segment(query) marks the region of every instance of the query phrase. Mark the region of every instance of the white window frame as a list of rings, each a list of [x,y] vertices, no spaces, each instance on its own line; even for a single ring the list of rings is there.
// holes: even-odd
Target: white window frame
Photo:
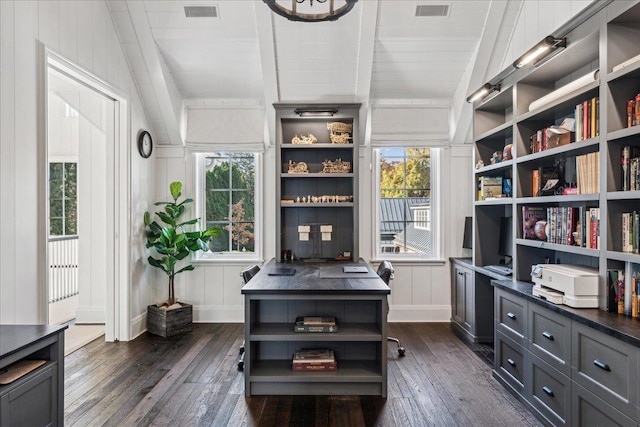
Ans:
[[[208,156],[214,156],[218,153],[222,152],[229,153],[237,152],[252,153],[255,157],[255,181],[254,196],[255,200],[254,213],[254,231],[255,251],[247,253],[229,252],[214,253],[198,251],[195,255],[193,261],[196,262],[240,262],[244,263],[255,262],[262,262],[263,244],[262,240],[263,232],[263,227],[262,220],[264,216],[263,211],[263,154],[254,150],[249,149],[243,150],[229,150],[221,148],[211,151],[194,153],[194,169],[195,175],[194,184],[195,204],[196,214],[199,219],[199,227],[204,227],[205,209],[206,205],[205,201],[204,158]]]
[[[374,246],[372,252],[376,260],[382,260],[416,262],[444,262],[442,241],[443,231],[443,200],[441,196],[442,182],[443,178],[440,171],[442,165],[444,148],[414,143],[399,144],[394,142],[387,144],[378,144],[373,148],[374,170],[374,186],[373,203],[375,220],[373,224]],[[381,252],[380,225],[380,181],[380,170],[381,150],[388,148],[429,148],[431,160],[430,173],[430,200],[432,243],[432,254],[400,253]]]

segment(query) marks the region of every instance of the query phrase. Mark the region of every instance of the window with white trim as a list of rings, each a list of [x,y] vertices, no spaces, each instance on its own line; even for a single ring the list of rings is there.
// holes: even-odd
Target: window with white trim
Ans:
[[[52,162],[49,162],[49,235],[54,236],[77,235],[77,162]]]
[[[378,259],[441,259],[439,201],[439,181],[437,173],[441,148],[394,146],[375,149],[376,169],[376,203],[378,207],[375,222],[376,244],[375,252]]]
[[[259,255],[258,245],[259,227],[259,198],[256,190],[260,188],[258,180],[259,154],[250,152],[215,152],[196,155],[196,204],[203,227],[217,227],[222,231],[220,235],[211,239],[209,243],[209,251],[199,255],[197,259],[256,259]]]

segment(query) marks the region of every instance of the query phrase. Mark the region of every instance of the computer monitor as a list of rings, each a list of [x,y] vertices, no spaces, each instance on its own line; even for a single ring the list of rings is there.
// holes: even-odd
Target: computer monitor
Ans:
[[[513,256],[512,251],[513,234],[512,221],[512,217],[501,217],[500,221],[499,240],[498,253],[499,255],[511,258]],[[509,260],[504,263],[507,264],[511,261]]]
[[[462,247],[466,249],[472,249],[472,217],[465,217],[464,231],[463,242]]]

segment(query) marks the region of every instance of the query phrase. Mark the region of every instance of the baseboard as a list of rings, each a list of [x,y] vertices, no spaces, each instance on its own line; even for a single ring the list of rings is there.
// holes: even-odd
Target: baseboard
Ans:
[[[105,324],[106,314],[106,309],[103,307],[78,307],[76,313],[76,324]]]
[[[449,322],[451,317],[451,305],[395,305],[390,307],[388,318],[388,322]]]
[[[147,315],[145,310],[145,313],[139,315],[132,319],[131,324],[131,340],[135,339],[146,331],[146,319]]]
[[[201,305],[197,306],[194,305],[193,310],[193,323],[240,323],[244,322],[244,308],[242,305],[238,306],[205,306]]]

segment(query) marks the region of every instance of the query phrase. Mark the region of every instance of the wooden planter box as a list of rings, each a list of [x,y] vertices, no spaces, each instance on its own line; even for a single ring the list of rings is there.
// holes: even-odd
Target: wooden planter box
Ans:
[[[148,332],[164,337],[167,337],[192,331],[192,324],[193,314],[192,310],[193,306],[191,304],[181,303],[182,307],[178,309],[166,310],[161,309],[155,305],[149,305],[147,312],[147,328]]]

